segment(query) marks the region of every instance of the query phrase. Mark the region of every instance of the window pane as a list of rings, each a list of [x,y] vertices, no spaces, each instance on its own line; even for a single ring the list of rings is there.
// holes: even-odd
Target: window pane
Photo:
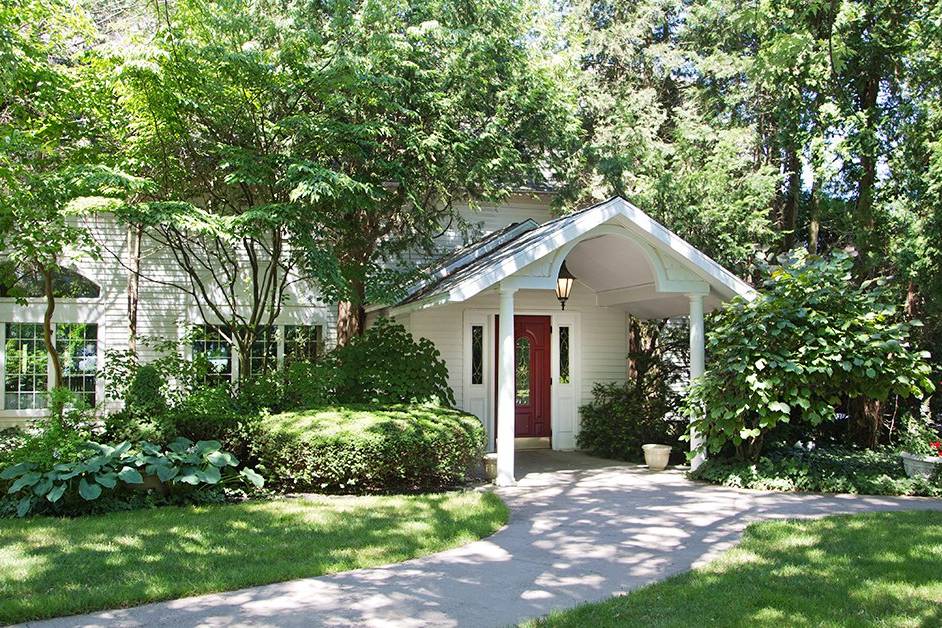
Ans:
[[[12,280],[0,281],[0,297],[30,297],[37,298],[45,296],[44,279],[40,273],[33,271],[18,273],[11,262],[1,262],[0,267],[0,276],[12,278]],[[74,270],[67,268],[59,267],[54,271],[53,280],[53,292],[56,297],[63,298],[98,298],[100,294],[100,287],[92,281]]]
[[[560,327],[559,334],[559,367],[560,371],[559,380],[561,384],[566,384],[570,383],[570,370],[569,327]]]
[[[277,340],[274,327],[263,327],[258,330],[251,349],[249,365],[249,374],[259,374],[275,369],[277,365]]]
[[[30,323],[7,323],[5,351],[6,363],[5,376],[5,409],[25,409],[44,408],[46,404],[46,392],[48,385],[48,355],[45,349],[41,325]]]
[[[471,374],[472,384],[483,384],[483,326],[474,325],[471,331]]]
[[[219,329],[214,326],[205,325],[197,327],[193,343],[193,357],[205,356],[210,366],[205,382],[210,385],[231,384],[232,368],[231,349],[229,343],[223,338]]]
[[[517,340],[516,345],[515,401],[516,405],[529,405],[530,399],[530,343],[527,338],[522,337]]]
[[[285,326],[284,362],[286,367],[295,362],[308,361],[316,361],[323,352],[323,325],[305,325],[303,326]]]
[[[95,392],[96,386],[95,374],[97,369],[98,331],[97,324],[73,323],[75,324],[57,324],[55,329],[56,347],[62,363],[63,375],[63,384],[78,395],[83,397],[89,405],[94,405],[96,400]]]

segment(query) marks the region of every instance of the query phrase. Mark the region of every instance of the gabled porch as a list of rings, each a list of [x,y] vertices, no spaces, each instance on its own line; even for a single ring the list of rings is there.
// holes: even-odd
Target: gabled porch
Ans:
[[[627,313],[640,318],[690,317],[690,377],[698,377],[704,370],[704,314],[736,296],[753,298],[753,289],[628,202],[618,197],[540,225],[530,221],[514,224],[449,257],[403,301],[391,307],[373,308],[406,323],[415,335],[433,338],[448,363],[462,408],[479,416],[488,430],[490,447],[497,452],[497,484],[507,486],[515,483],[515,448],[547,444],[554,449],[574,449],[579,428],[578,410],[595,382],[624,380],[627,354]]]

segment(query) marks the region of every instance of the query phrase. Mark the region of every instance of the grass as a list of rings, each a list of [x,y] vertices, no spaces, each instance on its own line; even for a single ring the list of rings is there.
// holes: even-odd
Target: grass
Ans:
[[[465,492],[425,495],[348,497],[317,497],[198,507],[171,507],[73,519],[40,518],[19,520],[0,520],[0,624],[114,608],[397,562],[467,543],[494,532],[507,521],[507,508],[493,494]]]
[[[573,627],[639,626],[650,627],[727,626],[815,626],[828,627],[863,626],[942,626],[942,513],[906,512],[832,517],[818,520],[758,523],[749,527],[741,544],[704,567],[600,603],[584,605],[531,622],[530,626]]]

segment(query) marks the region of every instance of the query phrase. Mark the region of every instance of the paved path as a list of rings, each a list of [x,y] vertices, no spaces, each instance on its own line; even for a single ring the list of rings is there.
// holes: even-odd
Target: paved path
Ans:
[[[492,537],[446,552],[394,565],[94,614],[31,624],[35,626],[450,626],[504,626],[586,601],[599,600],[691,568],[734,544],[750,521],[773,518],[805,517],[879,510],[924,509],[942,510],[942,501],[928,499],[837,496],[739,491],[690,482],[678,470],[652,474],[643,467],[602,461],[578,454],[532,453],[520,457],[522,470],[528,472],[517,487],[498,491],[512,509],[510,524]]]

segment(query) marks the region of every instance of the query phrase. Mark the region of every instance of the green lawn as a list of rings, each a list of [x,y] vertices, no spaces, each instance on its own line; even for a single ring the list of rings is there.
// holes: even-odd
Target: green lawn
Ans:
[[[74,519],[41,518],[20,520],[0,519],[0,624],[113,608],[397,562],[463,544],[495,532],[507,519],[507,510],[495,495],[469,492],[428,495],[351,497],[322,497],[202,507],[161,508]]]
[[[540,626],[642,626],[646,627],[733,626],[823,626],[942,626],[942,513],[910,512],[833,517],[820,520],[760,523],[749,527],[741,544],[709,565],[602,603],[584,605],[531,623]]]

